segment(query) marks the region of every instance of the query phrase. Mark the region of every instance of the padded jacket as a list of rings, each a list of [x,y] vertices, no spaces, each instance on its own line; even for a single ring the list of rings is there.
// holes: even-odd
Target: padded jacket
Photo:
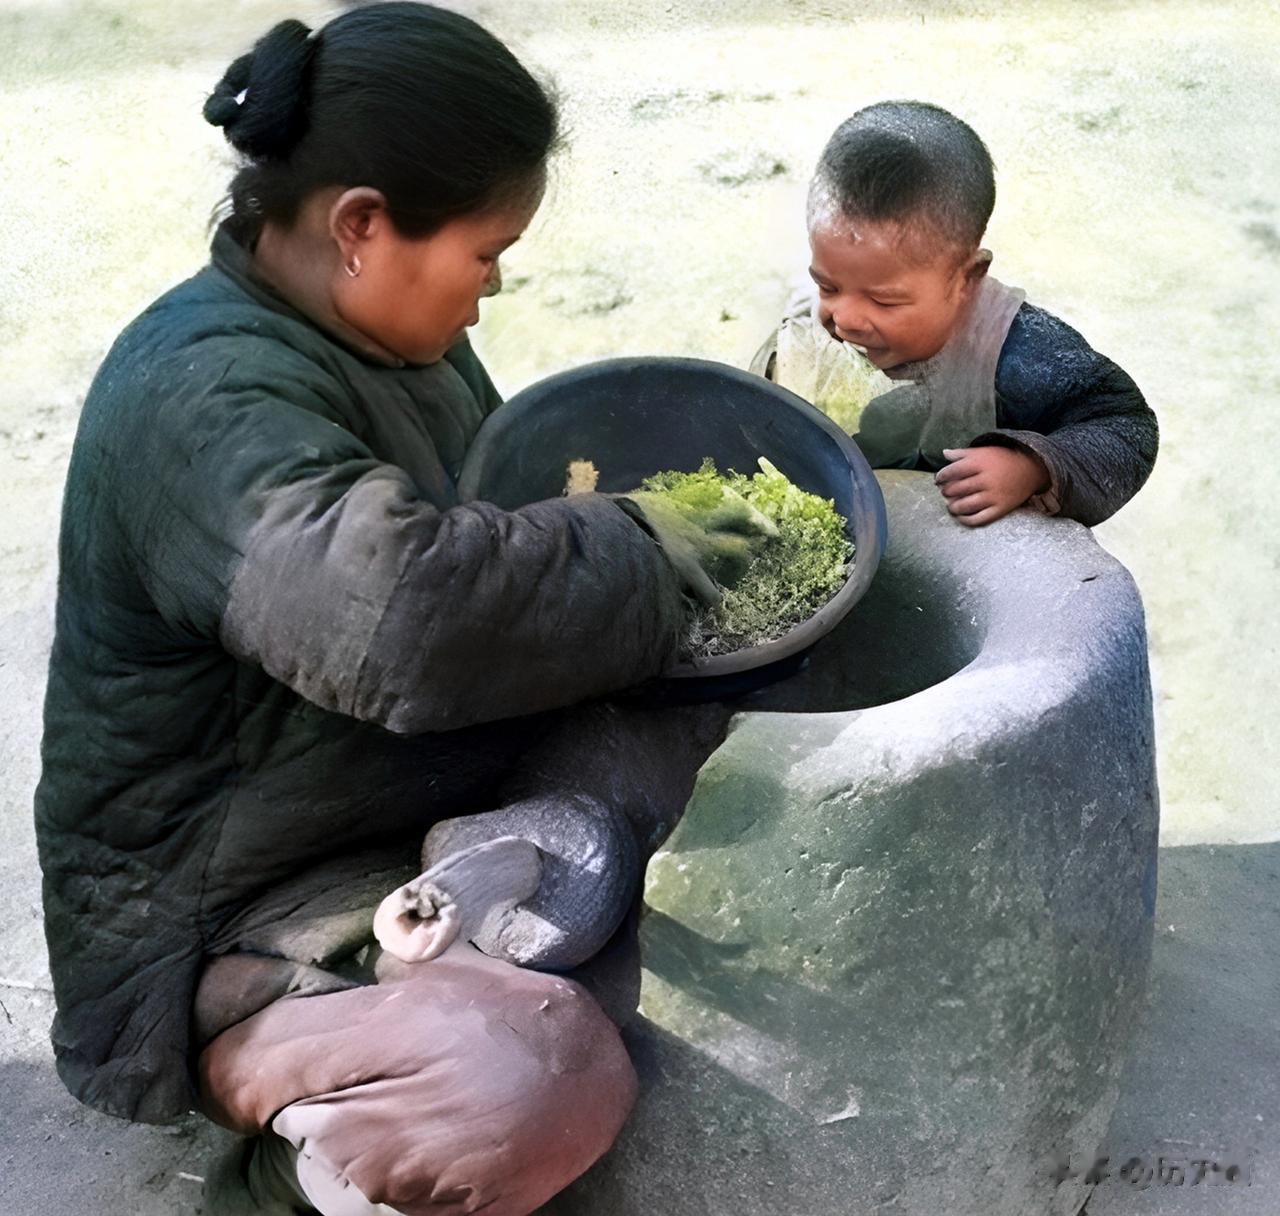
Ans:
[[[251,254],[220,229],[209,266],[156,301],[118,338],[96,376],[83,409],[66,484],[60,543],[60,573],[36,812],[48,944],[57,1008],[52,1035],[61,1078],[82,1102],[132,1120],[167,1121],[193,1106],[190,1022],[193,990],[204,960],[244,908],[315,873],[326,890],[368,875],[370,854],[395,855],[412,868],[424,833],[435,819],[480,808],[538,731],[539,713],[640,682],[674,662],[686,607],[676,574],[648,533],[612,501],[592,493],[510,510],[459,501],[454,482],[473,436],[500,398],[465,341],[434,365],[408,366],[352,349],[298,312],[253,276]]]

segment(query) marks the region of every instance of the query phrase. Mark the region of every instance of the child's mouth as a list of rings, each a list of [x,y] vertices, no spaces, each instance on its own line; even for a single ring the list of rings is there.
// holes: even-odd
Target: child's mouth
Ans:
[[[837,331],[833,336],[846,345],[851,347],[860,354],[865,357],[883,352],[885,348],[867,344],[842,335]]]
[[[852,342],[846,343],[861,355],[873,363],[882,358],[887,354],[888,348],[880,346],[868,346],[860,343]]]

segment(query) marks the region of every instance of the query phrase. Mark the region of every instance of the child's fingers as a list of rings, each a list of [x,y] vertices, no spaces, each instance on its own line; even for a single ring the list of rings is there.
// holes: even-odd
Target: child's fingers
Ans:
[[[944,497],[950,499],[961,497],[980,492],[985,486],[981,475],[976,474],[961,479],[938,483]]]
[[[969,527],[975,527],[982,526],[999,518],[1008,513],[1005,508],[997,504],[988,507],[973,514],[957,516],[957,521]]]
[[[949,464],[937,472],[934,479],[936,484],[942,485],[954,480],[974,475],[980,471],[981,465],[977,460],[969,456],[963,456]]]
[[[948,502],[948,511],[954,515],[971,515],[989,508],[994,505],[994,500],[988,493],[980,491]]]

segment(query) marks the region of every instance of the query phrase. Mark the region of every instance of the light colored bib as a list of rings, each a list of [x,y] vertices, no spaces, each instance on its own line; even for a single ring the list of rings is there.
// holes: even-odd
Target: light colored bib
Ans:
[[[873,467],[903,467],[923,461],[934,468],[944,465],[943,449],[966,447],[973,438],[996,427],[995,374],[1000,354],[1014,317],[1026,297],[1021,289],[1010,288],[988,275],[981,281],[966,312],[945,347],[930,359],[879,372],[854,348],[831,337],[816,319],[816,300],[804,315],[790,315],[777,332],[773,380],[812,402],[852,434]]]

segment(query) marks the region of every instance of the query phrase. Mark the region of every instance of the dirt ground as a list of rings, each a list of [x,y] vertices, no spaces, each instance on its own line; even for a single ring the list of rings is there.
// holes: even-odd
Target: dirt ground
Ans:
[[[625,353],[693,354],[745,365],[806,261],[801,208],[806,178],[830,129],[857,106],[888,97],[928,98],[961,114],[986,138],[998,166],[999,201],[988,238],[996,275],[1071,322],[1135,376],[1162,420],[1162,454],[1150,484],[1096,535],[1134,572],[1149,611],[1165,845],[1280,839],[1280,785],[1267,777],[1277,746],[1275,603],[1280,530],[1269,474],[1280,426],[1280,79],[1280,8],[1271,0],[1224,3],[1032,0],[1018,4],[729,0],[480,0],[455,4],[485,22],[561,90],[571,137],[539,219],[506,259],[507,292],[486,304],[476,344],[505,392],[572,364]],[[225,0],[215,7],[176,0],[0,0],[0,164],[0,337],[4,350],[0,388],[0,690],[9,709],[0,725],[0,975],[27,995],[47,984],[29,803],[38,772],[39,713],[52,619],[59,494],[80,405],[94,369],[117,331],[157,294],[204,263],[208,217],[232,167],[220,134],[201,121],[200,104],[229,60],[278,18],[296,15],[316,25],[334,10],[305,0]],[[13,1023],[9,1055],[33,1059],[48,1049]]]

